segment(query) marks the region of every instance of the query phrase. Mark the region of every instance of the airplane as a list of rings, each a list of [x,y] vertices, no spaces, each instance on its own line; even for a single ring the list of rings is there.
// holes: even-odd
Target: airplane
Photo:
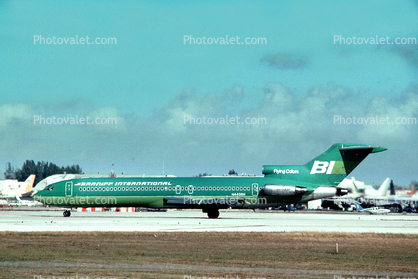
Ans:
[[[44,204],[68,208],[77,207],[112,207],[116,206],[121,207],[178,208],[196,208],[207,214],[209,218],[218,218],[220,209],[234,208],[239,209],[248,208],[252,209],[273,207],[329,197],[346,194],[347,190],[335,188],[338,184],[360,164],[369,154],[385,151],[387,147],[350,143],[336,143],[325,152],[303,165],[264,165],[262,170],[263,176],[213,176],[197,177],[151,176],[111,177],[97,177],[85,175],[67,175],[60,180],[55,179],[52,183],[41,182],[41,186],[36,185],[33,198]],[[67,208],[63,213],[64,217],[70,217],[70,212]]]
[[[371,202],[375,200],[384,197],[386,193],[390,186],[390,178],[386,178],[382,184],[380,185],[378,189],[374,189],[372,185],[364,185],[364,182],[356,181],[354,177],[352,177],[351,180],[345,179],[337,186],[348,190],[349,194],[341,197],[335,197],[323,199],[321,205],[324,208],[329,208],[338,210],[345,209],[349,210],[355,204],[359,202],[365,207],[369,207],[375,204]]]
[[[418,191],[415,191],[415,187],[412,181],[410,185],[409,191],[405,190],[401,190],[400,192],[402,193],[398,194],[395,194],[395,190],[394,187],[392,187],[391,186],[391,191],[390,195],[396,195],[398,197],[418,197]],[[392,182],[392,186],[393,186],[393,184]]]
[[[378,196],[370,197],[359,198],[357,202],[360,202],[363,207],[368,206],[378,206],[382,207],[389,208],[394,212],[400,212],[404,211],[408,208],[414,208],[418,207],[418,195],[417,193],[411,196],[399,195]],[[393,184],[393,179],[390,183],[391,187],[389,188],[394,189]],[[393,192],[395,191],[390,191]]]
[[[3,181],[2,182],[2,186],[0,192],[0,199],[4,199],[15,198],[15,196],[20,196],[18,197],[26,196],[30,196],[32,192],[32,188],[35,180],[36,175],[32,174],[23,182],[18,182],[17,180],[13,180],[7,179]]]
[[[356,207],[357,211],[362,212],[367,212],[371,214],[388,214],[390,211],[390,209],[386,209],[377,207],[373,207],[365,209],[360,205],[361,204],[356,203]]]

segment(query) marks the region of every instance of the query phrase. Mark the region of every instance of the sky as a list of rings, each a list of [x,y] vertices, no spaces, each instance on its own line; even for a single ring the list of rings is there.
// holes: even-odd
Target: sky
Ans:
[[[418,3],[414,1],[296,1],[1,1],[0,6],[0,135],[0,172],[4,172],[7,161],[19,169],[25,160],[46,161],[61,165],[79,164],[86,173],[110,173],[113,163],[116,174],[171,174],[179,176],[191,176],[206,172],[215,175],[222,175],[233,169],[240,173],[261,175],[263,164],[304,164],[338,142],[360,143],[386,146],[389,151],[370,155],[352,174],[358,180],[371,184],[380,184],[388,176],[398,184],[409,185],[411,180],[417,180],[418,114],[418,47],[413,39],[418,38]],[[250,118],[255,124],[219,124],[227,117],[243,120]],[[114,124],[71,124],[71,119],[88,117],[92,121]],[[385,119],[376,124],[372,119]]]

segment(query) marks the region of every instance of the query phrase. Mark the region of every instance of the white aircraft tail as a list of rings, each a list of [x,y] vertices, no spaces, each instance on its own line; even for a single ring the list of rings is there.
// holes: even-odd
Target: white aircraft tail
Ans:
[[[389,189],[390,185],[390,180],[391,182],[390,178],[386,178],[379,188],[378,187],[377,193],[376,191],[377,196],[385,196],[388,189]]]
[[[23,193],[21,194],[30,193],[32,190],[36,175],[33,174],[29,176],[25,181],[26,188],[25,189]]]

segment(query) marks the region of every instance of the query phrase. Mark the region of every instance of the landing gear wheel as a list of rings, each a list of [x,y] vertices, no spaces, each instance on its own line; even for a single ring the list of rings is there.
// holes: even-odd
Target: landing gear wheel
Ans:
[[[207,212],[208,218],[214,219],[219,217],[219,212],[218,210],[215,210]]]
[[[70,217],[71,213],[70,211],[66,210],[63,212],[63,216],[66,217]]]

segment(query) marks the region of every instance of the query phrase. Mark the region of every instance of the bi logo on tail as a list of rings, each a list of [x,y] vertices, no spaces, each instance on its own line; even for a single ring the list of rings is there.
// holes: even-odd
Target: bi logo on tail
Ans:
[[[322,173],[331,174],[335,164],[335,161],[329,161],[331,162],[323,161],[314,161],[310,174]]]

